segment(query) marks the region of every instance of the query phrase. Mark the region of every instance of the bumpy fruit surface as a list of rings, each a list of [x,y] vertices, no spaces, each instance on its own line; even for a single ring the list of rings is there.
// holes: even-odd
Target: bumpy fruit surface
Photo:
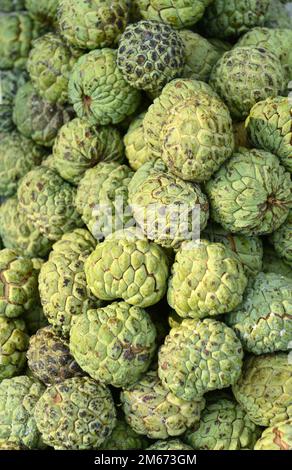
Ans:
[[[14,375],[18,375],[24,367],[26,363],[26,351],[28,347],[29,337],[26,332],[25,322],[21,319],[9,319],[4,317],[0,317],[0,381],[4,379],[13,377]]]
[[[288,217],[283,225],[271,235],[270,240],[273,245],[278,256],[282,258],[285,263],[287,263],[290,268],[292,268],[292,211],[290,210]]]
[[[237,310],[227,315],[226,320],[228,325],[232,327],[240,339],[245,350],[257,355],[289,350],[292,336],[292,280],[273,273],[264,274],[260,273],[246,290],[243,302]]]
[[[12,119],[14,100],[16,94],[19,87],[24,84],[27,78],[26,72],[17,70],[14,71],[10,70],[5,71],[3,69],[0,74],[1,81],[0,82],[0,91],[1,95],[0,110],[0,132],[11,132],[15,127]]]
[[[51,326],[50,326],[37,330],[35,335],[31,337],[27,354],[29,368],[34,375],[47,386],[59,383],[69,378],[84,375],[76,362],[70,353],[69,348],[69,344],[54,333]]]
[[[143,20],[139,22],[128,26],[121,37],[119,44],[117,59],[117,65],[126,81],[135,88],[144,90],[155,93],[161,91],[165,84],[175,78],[181,76],[185,60],[185,51],[183,42],[178,33],[169,26],[163,23]]]
[[[269,234],[279,228],[287,218],[292,201],[291,184],[290,175],[279,162],[278,158],[272,154],[261,150],[240,148],[225,165],[215,175],[206,185],[206,191],[209,198],[212,219],[220,224],[227,230],[249,236]]]
[[[276,273],[280,275],[285,277],[292,278],[292,268],[281,259],[277,254],[273,247],[269,245],[264,246],[263,267],[263,272],[268,273]]]
[[[65,337],[69,336],[71,325],[75,316],[85,313],[88,309],[100,307],[102,303],[92,295],[86,283],[84,271],[84,263],[88,256],[94,249],[96,243],[94,239],[87,230],[81,229],[77,229],[72,232],[64,235],[58,242],[54,244],[48,260],[41,268],[39,279],[39,290],[42,304],[49,323],[53,325],[55,331]]]
[[[124,450],[131,450],[135,449],[140,450],[146,448],[149,442],[147,438],[136,433],[127,423],[124,418],[125,417],[118,417],[115,428],[113,430],[109,438],[104,442],[99,450],[115,450],[119,451]]]
[[[231,117],[226,106],[205,83],[189,79],[179,79],[171,82],[164,88],[162,93],[149,108],[144,119],[144,137],[151,154],[163,159],[170,171],[183,179],[198,182],[207,181],[226,159],[230,157],[234,148],[234,141]]]
[[[0,440],[0,450],[3,451],[1,450],[11,451],[26,450],[25,446],[22,446],[18,441],[8,440]]]
[[[43,385],[36,379],[25,376],[21,376],[3,380],[0,384],[0,439],[11,440],[16,441],[30,449],[40,449],[44,447],[40,433],[37,428],[34,416],[35,406],[45,389]]]
[[[210,222],[202,234],[202,237],[214,243],[221,243],[223,244],[235,253],[243,265],[245,272],[248,277],[257,275],[262,270],[263,248],[262,240],[258,237],[249,237],[239,234],[233,234],[225,230],[219,225]]]
[[[49,147],[53,145],[56,136],[62,125],[70,120],[72,116],[72,111],[63,107],[58,104],[53,104],[46,101],[39,96],[35,91],[31,83],[29,82],[20,87],[15,98],[15,104],[13,112],[13,119],[20,133],[26,137],[34,140],[37,144]]]
[[[209,391],[225,388],[236,383],[240,376],[242,363],[243,353],[241,344],[233,330],[221,322],[211,319],[200,321],[187,319],[182,321],[181,325],[171,329],[169,334],[166,338],[164,344],[160,349],[158,362],[159,366],[158,373],[164,387],[179,397],[188,401],[200,397]]]
[[[274,0],[269,2],[270,3],[265,19],[265,25],[270,28],[291,28],[292,23],[291,16],[283,4],[285,1],[278,0]]]
[[[204,240],[196,242],[184,242],[176,255],[175,261],[172,267],[172,275],[169,281],[167,297],[169,305],[183,318],[188,317],[199,319],[210,316],[215,316],[231,311],[239,305],[242,300],[247,281],[243,266],[236,254],[227,247],[221,243],[214,243]]]
[[[60,37],[53,33],[48,33],[34,41],[33,46],[30,52],[27,64],[27,69],[34,87],[41,97],[46,100],[53,103],[65,103],[68,98],[68,85],[70,73],[73,66],[77,59],[72,55],[70,50]]]
[[[103,162],[98,164],[93,168],[86,171],[78,186],[76,198],[76,207],[84,222],[96,239],[101,239],[115,231],[125,227],[127,223],[131,220],[131,210],[127,210],[128,190],[128,186],[133,173],[128,166],[120,164],[116,162],[106,163]]]
[[[166,451],[173,450],[187,450],[189,451],[194,449],[178,439],[170,439],[168,440],[160,440],[156,442],[146,449],[149,450],[155,451],[160,450]]]
[[[292,450],[292,419],[282,422],[268,428],[263,431],[262,435],[255,445],[254,450]]]
[[[84,49],[94,49],[114,46],[118,40],[120,35],[127,25],[129,13],[126,0],[60,0],[59,5],[58,20],[61,33],[64,37],[72,46]]]
[[[37,257],[46,257],[51,248],[52,242],[45,237],[27,218],[25,214],[19,210],[18,201],[16,197],[6,199],[0,207],[0,234],[5,248],[9,248],[18,251],[25,256],[30,258]]]
[[[195,231],[199,232],[205,228],[209,215],[209,207],[208,200],[198,185],[187,182],[169,173],[157,171],[145,178],[141,186],[135,185],[134,181],[130,184],[137,189],[134,191],[130,191],[129,199],[135,220],[147,238],[165,247],[177,247],[180,243],[197,235]],[[142,166],[135,174],[134,179],[140,179],[139,172],[145,172]]]
[[[189,427],[196,425],[199,421],[201,412],[205,404],[205,400],[201,398],[190,401],[186,401],[176,396],[164,388],[155,371],[150,371],[136,383],[129,388],[123,390],[121,398],[126,419],[129,425],[139,434],[147,435],[151,439],[165,439],[169,437],[182,435]]]
[[[124,158],[124,148],[121,135],[118,130],[110,126],[102,127],[95,125],[92,126],[84,119],[75,118],[64,125],[60,130],[54,143],[53,154],[53,164],[63,179],[68,181],[73,184],[78,184],[82,178],[86,170],[93,167],[98,163],[102,161],[109,162],[113,161],[122,162]]]
[[[130,167],[135,171],[139,169],[143,164],[152,159],[152,158],[147,148],[144,136],[143,121],[146,113],[141,113],[131,121],[130,125],[124,137],[125,151]]]
[[[272,153],[278,156],[282,165],[292,174],[292,146],[291,142],[292,138],[291,121],[292,121],[291,112],[291,105],[288,98],[278,96],[275,98],[269,98],[256,104],[251,110],[246,122],[247,131],[249,139],[255,147],[263,149]]]
[[[140,93],[129,85],[124,79],[116,64],[117,56],[117,51],[106,48],[101,50],[96,50],[82,56],[77,62],[72,71],[69,82],[68,92],[70,101],[73,105],[77,116],[81,118],[87,118],[90,124],[97,124],[106,125],[111,123],[116,124],[122,121],[128,116],[134,113],[140,102]]]
[[[53,25],[56,23],[57,15],[57,11],[59,4],[59,0],[25,0],[25,6],[29,13],[32,18],[37,21],[41,23]]]
[[[168,275],[169,263],[167,256],[161,247],[148,240],[139,233],[123,230],[116,232],[111,236],[97,246],[95,250],[87,259],[85,263],[85,270],[87,283],[91,291],[97,298],[105,300],[113,300],[121,298],[130,304],[141,307],[145,307],[153,305],[159,301],[165,294]]]
[[[13,318],[17,317],[32,306],[37,296],[37,272],[34,268],[33,263],[30,259],[22,256],[17,252],[9,249],[4,249],[0,251],[0,316],[5,316],[9,318]]]
[[[25,0],[2,0],[0,8],[2,12],[8,12],[19,11],[24,10],[24,6]]]
[[[258,47],[237,47],[225,53],[218,61],[215,65],[211,73],[210,84],[225,102],[235,120],[242,120],[247,117],[251,109],[254,104],[269,97],[274,97],[283,93],[287,83],[280,60],[274,53],[266,49]]]
[[[254,445],[260,433],[258,428],[249,418],[244,410],[232,399],[227,398],[214,395],[207,400],[206,408],[203,410],[200,422],[195,428],[188,431],[184,438],[185,442],[195,449],[210,450],[239,450],[246,449],[253,450]]]
[[[204,31],[208,36],[222,38],[236,37],[241,35],[254,27],[264,25],[269,6],[270,0],[230,0],[227,2],[224,0],[214,0],[206,10],[205,14],[202,21],[202,27]]]
[[[33,21],[27,12],[12,12],[7,14],[1,13],[0,16],[0,39],[0,69],[24,69],[31,46],[33,35]]]
[[[291,401],[292,387],[292,365],[287,353],[277,353],[258,356],[250,356],[245,359],[243,366],[242,374],[237,382],[233,387],[233,392],[237,401],[245,410],[252,421],[261,426],[270,426],[286,420],[292,417],[292,405]]]
[[[42,435],[44,442],[56,449],[71,450],[88,450],[100,446],[110,435],[116,423],[116,415],[114,403],[109,389],[89,378],[76,377],[66,380],[59,384],[51,386],[46,390],[38,402],[35,411],[35,417],[38,428]]]
[[[185,30],[178,32],[183,42],[185,49],[185,64],[183,72],[183,77],[197,80],[208,81],[213,67],[222,55],[218,49],[202,36],[189,30]]]
[[[119,387],[126,387],[133,384],[149,367],[156,348],[156,331],[149,315],[145,310],[139,307],[131,306],[125,302],[115,302],[105,307],[94,310],[89,310],[83,315],[79,316],[73,324],[70,333],[70,351],[82,369],[98,382]]]
[[[31,140],[14,131],[14,132],[1,134],[0,147],[0,196],[11,196],[16,192],[20,179],[28,172],[36,166],[41,164],[44,153],[44,149],[41,148]]]
[[[24,176],[18,188],[18,198],[20,210],[26,214],[28,220],[43,234],[49,239],[54,241],[59,239],[65,233],[77,227],[82,226],[82,222],[75,208],[75,199],[76,191],[70,184],[66,182],[53,170],[45,166],[41,166],[36,169],[31,171]]]

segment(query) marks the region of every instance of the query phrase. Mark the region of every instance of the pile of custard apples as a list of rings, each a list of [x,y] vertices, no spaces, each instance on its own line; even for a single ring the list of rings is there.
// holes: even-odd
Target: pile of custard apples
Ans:
[[[54,449],[71,450],[292,450],[292,23],[285,0],[0,0],[0,239],[0,450]]]

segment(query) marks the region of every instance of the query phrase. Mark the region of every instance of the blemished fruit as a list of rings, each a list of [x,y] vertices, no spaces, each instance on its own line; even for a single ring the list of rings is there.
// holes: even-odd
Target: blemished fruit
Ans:
[[[264,430],[260,438],[256,443],[253,450],[292,450],[292,419],[289,420],[279,423]]]
[[[35,418],[37,426],[45,443],[56,449],[63,450],[85,450],[99,447],[110,435],[116,424],[116,415],[115,406],[109,389],[103,385],[87,377],[74,377],[66,380],[58,384],[48,387],[39,400],[35,409]]]
[[[26,352],[28,348],[29,337],[26,331],[26,327],[25,322],[21,319],[9,319],[4,317],[0,317],[0,381],[4,379],[12,377],[19,374],[25,366],[26,362]]]

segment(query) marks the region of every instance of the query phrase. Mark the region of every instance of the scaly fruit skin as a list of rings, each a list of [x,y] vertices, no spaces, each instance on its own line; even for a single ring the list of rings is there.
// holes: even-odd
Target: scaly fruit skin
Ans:
[[[227,230],[236,233],[249,236],[270,234],[279,228],[287,218],[292,201],[291,183],[290,175],[280,163],[275,155],[261,150],[240,148],[224,166],[214,176],[206,185],[205,189],[209,199],[211,210],[211,215],[214,221],[220,224]]]
[[[4,317],[0,317],[0,381],[18,375],[24,367],[26,363],[26,353],[29,341],[29,337],[26,332],[26,327],[25,322],[21,319],[8,319]]]
[[[73,184],[78,184],[84,175],[85,171],[102,161],[108,162],[115,161],[122,163],[124,158],[124,147],[121,135],[118,130],[110,126],[106,127],[100,127],[96,125],[90,126],[86,119],[75,118],[64,125],[60,130],[56,138],[53,149],[53,164],[63,179]]]
[[[27,75],[26,72],[17,70],[13,71],[11,70],[2,70],[0,73],[0,91],[1,95],[0,110],[0,132],[11,132],[15,127],[12,119],[14,100],[16,94],[19,87],[25,83],[27,79]]]
[[[24,10],[24,4],[25,0],[2,0],[0,8],[1,12],[7,12],[20,11]]]
[[[232,399],[214,396],[208,400],[206,407],[203,411],[199,424],[195,428],[188,431],[184,437],[184,441],[195,449],[210,450],[253,450],[254,445],[261,431],[249,418],[244,410]]]
[[[148,20],[153,20],[162,22],[168,24],[174,28],[180,29],[191,26],[199,21],[202,17],[206,7],[214,0],[180,0],[176,1],[168,0],[136,0],[142,17]]]
[[[248,31],[254,27],[264,25],[269,6],[270,0],[230,0],[227,2],[224,0],[214,0],[207,9],[201,23],[202,28],[207,35],[212,37],[223,38],[237,37]]]
[[[175,261],[172,267],[172,275],[169,280],[167,296],[169,305],[183,318],[188,317],[198,319],[204,318],[210,316],[215,316],[231,311],[239,305],[242,300],[247,281],[243,266],[236,254],[227,247],[221,243],[213,243],[206,240],[194,242],[184,242],[176,255]]]
[[[30,449],[41,449],[45,447],[42,440],[40,433],[37,428],[34,416],[34,412],[36,404],[45,390],[44,386],[36,379],[25,376],[21,376],[3,380],[0,384],[0,439],[17,441],[21,445],[28,447]]]
[[[45,100],[52,103],[58,103],[62,104],[68,101],[68,85],[70,73],[74,64],[76,63],[77,58],[72,56],[70,49],[63,41],[60,36],[53,33],[48,33],[34,41],[27,63],[27,69],[34,87],[40,96]]]
[[[239,234],[233,234],[225,230],[219,225],[212,223],[210,223],[200,236],[214,243],[221,243],[234,252],[242,263],[247,277],[255,276],[262,270],[263,248],[262,240],[258,237],[249,237]]]
[[[46,257],[51,249],[52,242],[45,237],[38,229],[34,227],[32,223],[28,221],[26,215],[22,212],[19,209],[18,201],[16,197],[12,197],[3,202],[0,207],[0,233],[4,246],[11,249],[19,251],[22,254],[30,258],[39,257]]]
[[[122,390],[121,399],[126,420],[131,427],[139,434],[145,435],[152,439],[164,439],[181,435],[189,428],[197,424],[200,419],[200,414],[206,404],[204,398],[195,399],[191,401],[186,401],[176,396],[164,388],[155,371],[150,371],[137,382],[129,388]]]
[[[84,266],[88,286],[94,295],[98,298],[104,300],[109,300],[122,299],[131,305],[142,307],[147,307],[153,305],[163,298],[165,293],[167,280],[169,272],[169,262],[166,254],[161,247],[150,241],[140,234],[137,235],[129,230],[120,230],[115,233],[97,246],[95,250],[87,259]]]
[[[161,440],[157,441],[145,450],[150,450],[155,451],[159,450],[168,451],[172,450],[179,451],[177,450],[191,451],[194,449],[178,439],[170,439],[168,440]]]
[[[46,327],[38,330],[35,335],[30,338],[29,347],[27,353],[28,365],[33,375],[47,386],[59,383],[69,378],[84,375],[69,350],[69,344],[54,333],[51,326]]]
[[[119,451],[124,450],[132,450],[136,449],[138,450],[145,449],[149,443],[147,438],[136,433],[126,422],[124,418],[118,417],[115,428],[113,430],[110,436],[102,445],[98,450],[115,450]]]
[[[29,258],[22,257],[18,252],[8,249],[4,249],[0,251],[0,316],[5,316],[9,318],[14,318],[19,316],[26,310],[30,309],[37,297],[37,272],[34,268],[33,263]]]
[[[94,49],[114,46],[127,25],[129,13],[126,0],[59,0],[58,21],[61,33],[69,44],[80,49]]]
[[[72,112],[69,108],[67,109],[58,104],[52,104],[42,99],[35,91],[30,81],[24,85],[20,87],[15,98],[15,104],[13,112],[13,119],[20,133],[33,140],[38,144],[47,147],[51,147],[53,144],[57,134],[62,125],[70,120],[72,116]]]
[[[70,184],[66,182],[53,170],[45,166],[41,166],[26,174],[21,181],[18,190],[18,198],[20,210],[26,214],[28,220],[44,235],[50,240],[56,241],[65,233],[82,226],[82,222],[75,208],[75,201],[76,191]]]
[[[38,428],[42,435],[44,442],[56,449],[67,450],[89,450],[98,447],[108,438],[115,426],[116,422],[116,415],[114,403],[109,389],[103,385],[98,383],[91,379],[86,377],[78,377],[69,379],[61,383],[49,387],[44,393],[38,402],[35,409],[35,417]]]
[[[199,186],[185,181],[169,173],[162,172],[157,171],[144,180],[142,186],[137,186],[136,191],[129,193],[129,202],[131,206],[135,220],[147,238],[162,246],[169,248],[177,248],[180,243],[193,237],[197,238],[199,234],[206,226],[209,215],[209,205],[206,197],[201,190]],[[134,178],[139,177],[138,173],[143,171],[143,167],[136,172]]]
[[[119,44],[117,59],[117,65],[126,81],[135,88],[144,90],[153,93],[161,91],[165,84],[173,79],[181,76],[185,61],[185,51],[183,42],[179,34],[168,25],[154,21],[149,21],[143,20],[139,22],[128,26],[122,35]]]
[[[271,246],[267,245],[264,247],[263,266],[263,272],[268,273],[276,273],[279,275],[292,279],[292,268],[287,264],[279,257],[278,257],[276,252]]]
[[[198,182],[207,181],[226,159],[230,157],[234,148],[234,140],[230,113],[224,104],[206,83],[189,79],[177,79],[166,85],[161,94],[148,109],[143,122],[145,140],[150,154],[163,159],[170,171],[183,179]]]
[[[140,93],[129,85],[124,79],[116,64],[117,56],[117,51],[106,48],[101,50],[96,50],[82,56],[77,62],[73,69],[70,77],[68,89],[69,99],[73,106],[78,117],[87,119],[90,124],[99,124],[101,125],[114,124],[121,122],[127,117],[133,114],[140,104]]]
[[[237,382],[233,387],[233,392],[237,401],[245,410],[252,421],[261,426],[271,426],[286,420],[292,417],[292,405],[291,401],[292,387],[292,366],[288,353],[276,353],[257,356],[251,356],[246,358],[243,365],[242,374]]]
[[[265,25],[269,28],[291,28],[292,24],[291,17],[289,13],[283,4],[286,2],[281,2],[281,0],[274,0],[269,2],[270,3],[265,19]]]
[[[24,69],[26,64],[27,58],[30,50],[34,32],[34,28],[33,21],[27,12],[21,11],[23,12],[14,12],[5,14],[3,13],[0,14],[0,39],[1,37],[0,46],[0,69]]]
[[[292,280],[273,273],[259,273],[252,283],[246,290],[243,303],[239,307],[239,308],[226,316],[225,320],[229,326],[233,328],[240,340],[245,350],[256,355],[281,351],[287,351],[291,348],[292,328]]]
[[[292,419],[289,420],[279,423],[264,430],[261,437],[256,443],[253,450],[292,450]]]
[[[124,137],[125,152],[129,165],[134,171],[138,170],[145,162],[153,160],[147,148],[144,136],[143,121],[146,113],[144,112],[134,118],[131,122],[127,132]]]
[[[17,190],[19,182],[23,176],[35,167],[41,164],[45,151],[31,140],[23,136],[16,131],[13,132],[1,134],[0,147],[0,195],[7,197],[13,195]]]
[[[250,46],[268,49],[278,57],[286,73],[287,77],[291,80],[292,76],[292,54],[291,47],[292,33],[291,29],[287,29],[253,28],[240,38],[234,47],[239,47]],[[274,3],[274,0],[270,3]]]
[[[249,139],[254,146],[265,150],[277,155],[282,165],[292,174],[292,146],[291,142],[292,138],[291,121],[291,104],[288,98],[278,96],[275,98],[269,98],[256,104],[251,110],[246,122],[247,131]]]
[[[44,312],[47,317],[49,322],[57,333],[67,338],[69,334],[73,320],[75,316],[85,314],[86,310],[100,307],[103,304],[91,294],[86,282],[84,270],[84,263],[89,254],[94,250],[96,243],[94,239],[88,231],[83,229],[77,229],[72,232],[64,235],[58,242],[54,244],[48,260],[41,268],[39,279],[39,290]]]
[[[116,162],[106,163],[102,162],[97,164],[95,167],[86,171],[78,186],[76,198],[76,207],[83,221],[96,239],[102,239],[113,232],[125,227],[132,218],[130,210],[127,210],[128,190],[128,185],[133,175],[133,173],[128,166],[120,164]]]
[[[287,84],[287,80],[284,73],[280,60],[274,53],[266,49],[258,47],[237,47],[225,53],[218,61],[215,65],[211,73],[210,80],[210,84],[213,88],[227,104],[233,118],[240,121],[245,120],[254,104],[269,97],[274,97],[283,93]]]
[[[55,25],[57,17],[57,11],[59,4],[59,0],[25,0],[25,6],[29,13],[32,18],[37,21],[44,24]]]
[[[184,43],[186,59],[183,74],[183,78],[189,78],[206,82],[208,81],[213,67],[222,55],[218,49],[202,36],[189,30],[183,30],[178,33]]]
[[[70,351],[82,369],[98,382],[117,387],[129,387],[147,371],[153,357],[156,347],[156,331],[148,313],[139,307],[131,306],[125,302],[115,302],[107,306],[94,310],[89,310],[83,315],[77,317],[70,331]]]
[[[3,451],[1,450],[12,451],[25,450],[27,449],[18,442],[19,441],[7,440],[0,440],[0,450]]]
[[[192,98],[198,93],[211,94],[214,98],[218,97],[210,86],[204,82],[197,81],[189,79],[176,79],[165,86],[160,96],[155,99],[153,104],[149,107],[143,120],[144,138],[150,154],[152,158],[161,158],[161,144],[160,137],[161,131],[165,124],[172,108],[177,105]]]
[[[200,321],[187,319],[182,321],[181,325],[171,329],[169,334],[166,338],[164,344],[160,349],[158,357],[158,373],[164,387],[179,397],[188,401],[200,397],[209,391],[225,388],[236,383],[240,376],[241,372],[243,353],[241,344],[233,330],[221,322],[211,319]]]
[[[273,245],[275,250],[278,255],[291,269],[292,267],[292,210],[290,210],[288,217],[282,226],[277,230],[270,236],[270,240]]]

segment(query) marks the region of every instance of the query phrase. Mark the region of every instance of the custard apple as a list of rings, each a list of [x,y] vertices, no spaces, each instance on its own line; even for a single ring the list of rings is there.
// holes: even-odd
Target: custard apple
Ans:
[[[251,110],[246,122],[248,137],[251,142],[255,147],[263,149],[276,155],[279,159],[282,165],[292,174],[292,136],[291,121],[292,123],[291,110],[292,106],[289,98],[279,96],[275,98],[269,98],[256,104]]]
[[[289,420],[279,423],[264,430],[260,438],[256,443],[253,450],[292,450],[292,419]]]
[[[54,143],[53,152],[53,164],[61,176],[66,180],[72,184],[78,184],[84,175],[86,170],[93,167],[98,163],[102,161],[109,162],[115,161],[122,163],[124,156],[124,148],[122,138],[118,130],[110,126],[105,127],[100,127],[96,125],[89,125],[86,119],[75,118],[64,125],[60,130]]]
[[[270,240],[273,245],[276,252],[281,259],[292,269],[292,210],[290,210],[288,217],[283,225],[270,236]]]
[[[208,196],[211,208],[211,215],[214,221],[222,225],[226,230],[243,235],[249,236],[270,234],[279,228],[286,220],[292,203],[292,188],[290,175],[280,163],[275,155],[261,150],[240,148],[224,166],[207,183],[205,188]]]
[[[57,11],[59,4],[59,0],[25,0],[25,6],[29,13],[32,18],[37,21],[41,23],[48,24],[54,26],[56,22],[57,16]]]
[[[130,208],[127,208],[128,192],[128,185],[133,174],[127,165],[121,165],[117,162],[100,162],[93,168],[86,171],[77,188],[76,203],[76,207],[83,221],[96,239],[102,239],[114,231],[124,228],[132,219]]]
[[[0,440],[8,440],[17,441],[19,445],[23,445],[31,449],[41,449],[45,447],[40,433],[37,428],[34,416],[34,412],[36,404],[46,388],[36,379],[24,375],[4,380],[0,383]]]
[[[218,61],[212,70],[209,83],[225,102],[229,109],[233,118],[240,121],[246,118],[254,104],[269,97],[274,97],[283,93],[286,87],[287,83],[283,68],[279,59],[273,52],[262,47],[237,47],[225,53]]]
[[[18,441],[10,440],[0,440],[0,451],[4,450],[9,451],[15,451],[22,450],[26,450],[25,446],[22,446]]]
[[[4,317],[0,317],[0,381],[9,378],[19,374],[25,366],[26,362],[26,352],[28,348],[29,338],[26,328],[25,322],[21,319],[9,319]]]
[[[132,120],[126,133],[124,137],[125,153],[129,164],[131,168],[135,171],[137,170],[145,163],[152,160],[153,158],[147,148],[144,136],[143,122],[146,111],[137,116]]]
[[[99,299],[108,300],[122,299],[131,305],[139,307],[147,307],[155,304],[162,299],[166,291],[169,272],[169,261],[167,255],[161,247],[152,242],[147,240],[138,230],[132,230],[121,230],[106,238],[104,242],[98,244],[95,250],[87,259],[84,266],[88,286],[94,295]]]
[[[37,426],[42,435],[44,442],[58,450],[89,450],[99,447],[110,435],[116,424],[116,413],[114,403],[109,389],[103,385],[87,377],[75,377],[66,380],[61,383],[48,387],[39,400],[35,409],[35,418]]]
[[[27,12],[21,11],[22,12],[0,13],[0,69],[24,69],[34,36],[34,26],[33,21]]]
[[[121,396],[121,400],[126,419],[129,425],[139,434],[147,435],[150,439],[164,439],[181,435],[189,428],[197,424],[200,419],[200,414],[206,404],[204,398],[197,398],[187,401],[177,397],[172,393],[164,388],[155,371],[150,371],[132,386],[123,390]]]
[[[39,289],[42,305],[49,322],[57,333],[68,338],[73,320],[76,316],[87,312],[87,310],[100,307],[103,304],[91,294],[86,282],[84,270],[84,263],[88,256],[94,249],[96,244],[94,239],[86,229],[77,229],[70,233],[64,234],[62,238],[54,244],[48,261],[44,263],[41,269],[39,277]]]
[[[83,49],[93,49],[110,47],[115,45],[126,26],[129,18],[129,12],[126,0],[59,0],[58,21],[61,33],[69,44],[75,47]]]
[[[161,440],[157,441],[149,447],[148,446],[147,450],[155,451],[159,450],[166,451],[173,451],[171,450],[180,451],[178,450],[189,451],[194,449],[178,439],[170,439],[168,440]]]
[[[182,244],[176,255],[174,263],[172,267],[172,274],[169,281],[167,296],[169,305],[183,318],[188,317],[199,319],[211,316],[215,316],[229,312],[238,306],[242,300],[247,283],[247,278],[242,264],[238,257],[232,250],[222,243],[213,243],[203,239],[197,242],[186,242]]]
[[[128,425],[123,417],[118,416],[116,424],[110,436],[102,445],[98,450],[111,450],[120,451],[137,449],[138,450],[145,449],[149,442],[147,438],[138,434]]]
[[[65,233],[77,227],[82,227],[82,222],[75,208],[75,202],[76,190],[59,176],[56,171],[45,166],[40,166],[26,174],[21,181],[18,190],[19,209],[26,214],[27,218],[33,225],[37,229],[50,240],[58,240]]]
[[[5,12],[21,11],[24,10],[24,6],[25,0],[1,0],[0,11]]]
[[[289,13],[283,4],[288,2],[277,0],[270,0],[269,8],[265,17],[265,25],[269,28],[291,28],[292,24],[291,17]]]
[[[185,59],[185,50],[183,41],[178,33],[166,24],[155,21],[142,20],[137,23],[128,25],[120,39],[117,57],[117,65],[125,80],[133,87],[154,93],[160,92],[167,82],[182,75]]]
[[[18,70],[13,71],[11,70],[2,70],[0,73],[0,94],[1,98],[0,103],[0,132],[12,132],[15,126],[12,119],[14,100],[16,94],[19,87],[23,85],[27,81],[27,76],[26,72]]]
[[[98,382],[117,387],[129,387],[147,371],[153,357],[156,347],[156,331],[148,313],[140,307],[131,306],[125,302],[115,302],[103,308],[88,310],[85,314],[78,316],[74,322],[70,332],[70,351],[82,369]]]
[[[292,391],[292,363],[288,353],[280,352],[273,354],[268,354],[257,356],[250,356],[245,359],[243,365],[242,374],[237,382],[233,387],[233,392],[236,399],[254,423],[263,426],[271,426],[286,420],[292,417],[292,403],[291,399]]]
[[[120,123],[128,116],[132,115],[136,110],[140,103],[140,92],[131,87],[124,79],[116,64],[117,58],[117,51],[112,49],[105,48],[100,50],[96,50],[82,56],[74,66],[70,77],[68,89],[69,99],[73,106],[76,113],[79,118],[86,118],[90,124],[98,124],[103,125]]]
[[[234,331],[223,323],[212,319],[198,320],[186,319],[177,327],[172,328],[159,352],[158,359],[158,373],[164,387],[181,399],[189,401],[200,397],[209,391],[225,388],[236,383],[240,376],[243,356],[242,346]]]

